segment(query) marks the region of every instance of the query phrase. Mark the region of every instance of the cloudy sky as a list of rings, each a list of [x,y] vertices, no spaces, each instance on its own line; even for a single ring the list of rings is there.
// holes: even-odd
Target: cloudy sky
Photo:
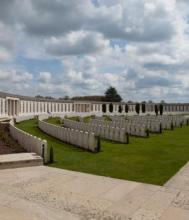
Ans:
[[[132,100],[138,101],[147,100],[159,101],[163,99],[172,102],[189,102],[189,0],[183,0],[60,0],[0,0],[0,90],[13,93],[33,96],[38,94],[56,96],[101,95],[109,85],[116,87],[125,101]]]

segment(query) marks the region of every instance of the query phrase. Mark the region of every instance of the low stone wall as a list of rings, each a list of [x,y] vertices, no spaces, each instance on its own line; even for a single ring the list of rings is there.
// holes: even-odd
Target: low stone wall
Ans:
[[[45,140],[41,140],[41,139],[31,135],[19,129],[14,126],[14,122],[12,120],[9,125],[9,128],[10,134],[14,140],[15,139],[26,151],[31,152],[33,152],[39,155],[44,158],[44,161],[45,163],[48,162],[47,144],[47,141]]]
[[[98,137],[93,133],[85,132],[73,129],[66,128],[50,124],[46,122],[39,120],[38,123],[38,127],[44,132],[62,141],[79,147],[90,151],[93,152],[97,152],[99,151],[98,144]]]
[[[15,119],[16,123],[18,123],[22,121],[33,119],[35,118],[35,115],[23,115],[21,116],[16,116]]]

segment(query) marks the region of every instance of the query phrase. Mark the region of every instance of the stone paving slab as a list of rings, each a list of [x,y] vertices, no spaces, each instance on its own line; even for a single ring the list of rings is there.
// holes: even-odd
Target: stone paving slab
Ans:
[[[177,174],[170,179],[165,185],[166,187],[178,189],[183,190],[187,190],[188,192],[189,188],[189,161],[184,167],[179,170]]]
[[[161,220],[188,220],[189,218],[189,212],[188,210],[184,210],[180,208],[170,207],[169,207],[160,219]]]
[[[42,158],[35,153],[15,153],[11,154],[6,154],[0,155],[0,169],[15,168],[19,167],[34,166],[42,165],[43,163],[43,162]]]
[[[188,163],[186,167],[181,169],[174,177],[163,186],[158,186],[110,178],[83,173],[42,166],[0,170],[0,219],[7,220],[49,220],[51,219],[56,220],[65,219],[71,220],[79,219],[83,220],[87,219],[94,220],[100,219],[117,220],[172,220],[177,219],[182,220],[189,219],[189,192],[185,178],[188,177]],[[181,177],[184,177],[184,181],[181,181]]]
[[[0,155],[0,163],[9,162],[16,161],[14,162],[19,161],[35,159],[38,158],[36,159],[40,159],[42,158],[34,153],[16,153],[14,154],[8,154]]]

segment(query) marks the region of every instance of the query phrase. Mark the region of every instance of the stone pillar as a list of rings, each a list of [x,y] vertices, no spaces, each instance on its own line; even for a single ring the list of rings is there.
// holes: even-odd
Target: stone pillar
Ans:
[[[28,101],[28,114],[32,113],[31,112],[31,103],[32,102]]]
[[[28,114],[28,109],[29,105],[28,107],[28,101],[25,101],[26,105],[26,114]]]
[[[12,100],[13,108],[12,116],[15,116],[16,106],[16,101],[14,100]]]
[[[49,112],[50,114],[51,110],[51,102],[46,103],[48,104],[47,112]]]
[[[106,104],[106,113],[109,113],[109,104]]]
[[[41,102],[42,109],[42,113],[44,113],[45,108],[44,103],[45,102]]]
[[[20,100],[18,100],[17,103],[17,115],[20,115],[20,108],[21,110],[20,105]]]
[[[6,107],[6,111],[7,115],[10,115],[9,111],[10,109],[9,105],[9,101],[8,98],[4,104],[4,99],[3,102],[3,111],[5,114],[4,110]],[[3,113],[3,115],[4,115],[4,114]]]
[[[50,112],[49,111],[49,102],[46,102],[46,113]]]
[[[25,115],[26,112],[26,101],[23,101],[23,111]]]
[[[0,117],[2,114],[2,99],[0,97]]]
[[[41,101],[42,109],[42,113],[44,113],[45,109],[45,105],[44,104],[46,103],[42,102]]]
[[[33,113],[36,114],[36,101],[33,101]]]
[[[3,115],[8,115],[8,100],[3,99]]]
[[[35,111],[34,108],[34,101],[32,101],[32,113],[33,115]]]
[[[15,102],[15,110],[14,115],[17,115],[17,100],[13,101]]]
[[[10,110],[10,116],[12,116],[13,112],[13,104],[11,100],[9,100],[10,105],[11,109],[10,107],[11,112]]]

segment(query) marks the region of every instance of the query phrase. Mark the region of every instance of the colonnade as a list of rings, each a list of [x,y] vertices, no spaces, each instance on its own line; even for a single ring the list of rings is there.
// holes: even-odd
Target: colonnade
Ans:
[[[69,113],[86,114],[84,113],[95,114],[102,114],[102,106],[104,102],[69,101],[53,100],[40,100],[32,98],[26,99],[21,99],[18,95],[18,98],[14,96],[12,98],[10,95],[6,97],[0,97],[0,117],[14,116],[29,115],[36,115],[48,113],[62,114],[69,115]],[[175,112],[180,113],[189,112],[189,104],[168,104],[163,104],[164,112],[167,113]],[[122,105],[122,113],[120,114],[125,114],[125,105],[128,104],[128,112],[132,114],[136,114],[135,109],[135,103],[113,103],[113,114],[119,114],[119,106]],[[150,113],[154,114],[155,107],[155,103],[146,103],[146,113]],[[110,103],[106,103],[106,114],[109,114],[109,107]]]
[[[19,106],[20,108],[19,104],[19,100],[17,99],[7,98],[7,104],[6,102],[7,106],[7,112],[8,116],[17,116],[19,113]]]

